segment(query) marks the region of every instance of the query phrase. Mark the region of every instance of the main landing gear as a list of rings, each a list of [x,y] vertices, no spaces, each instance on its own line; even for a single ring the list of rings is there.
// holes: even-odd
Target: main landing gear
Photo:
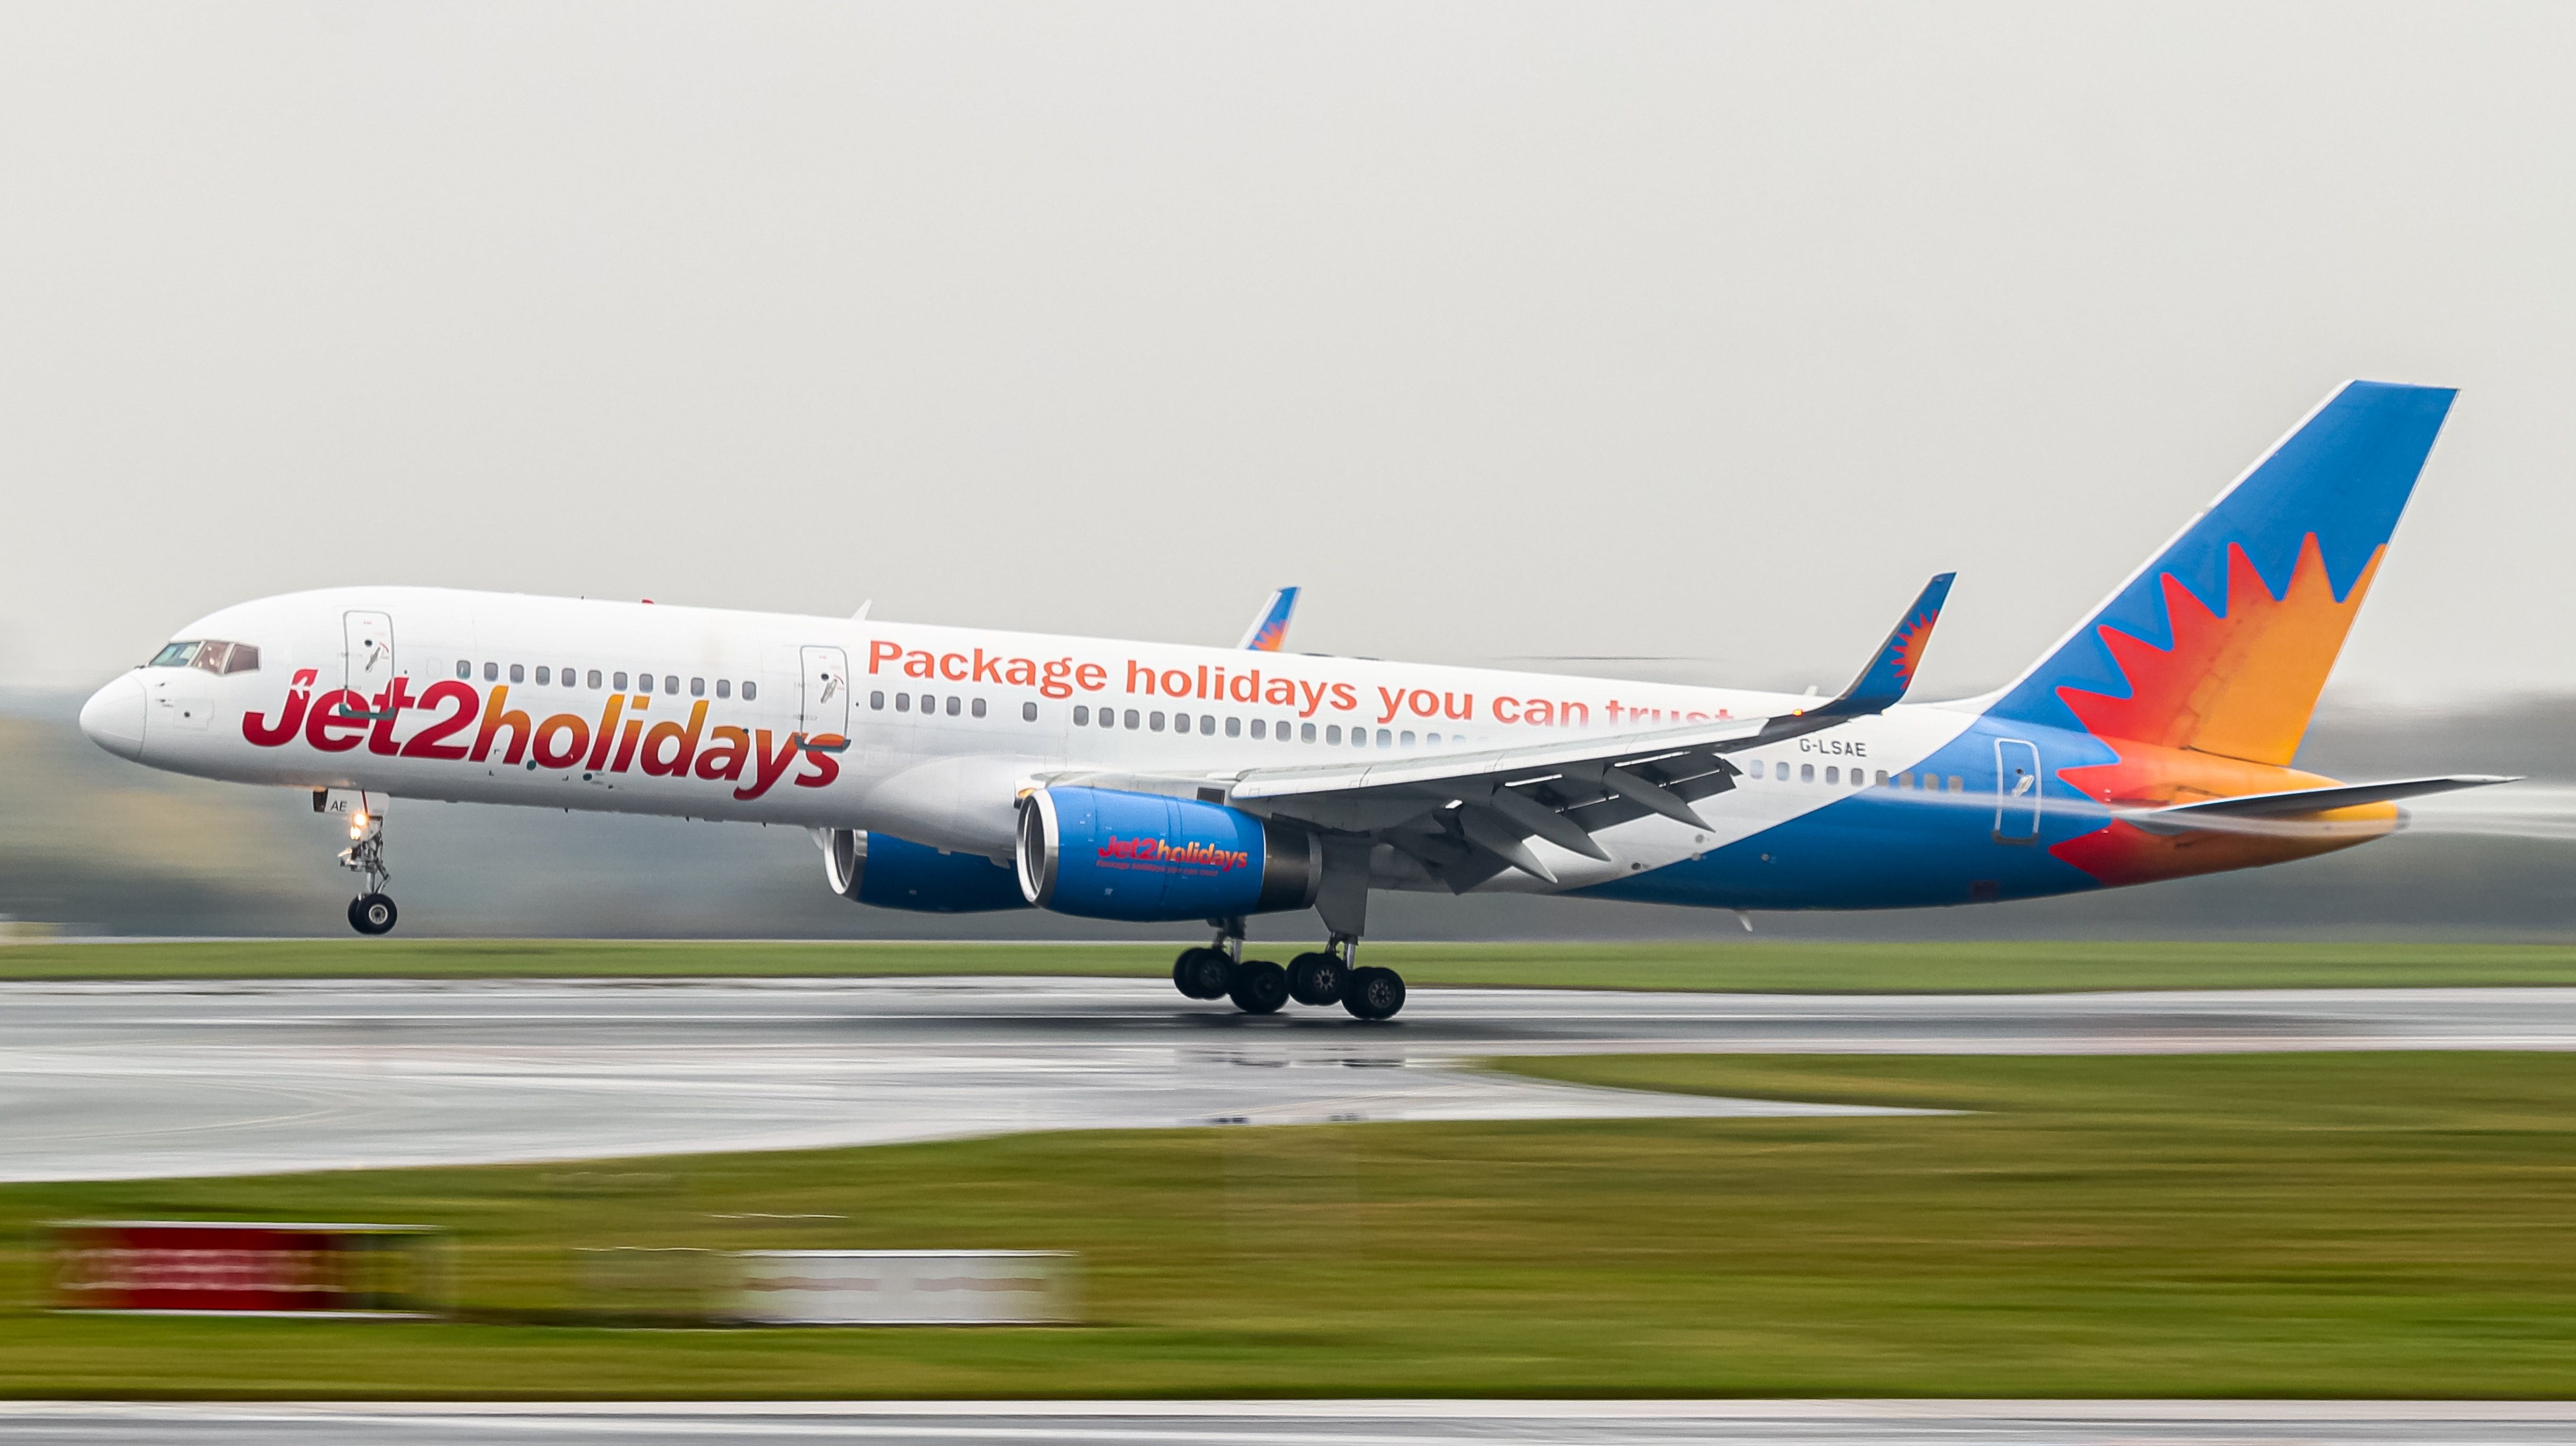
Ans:
[[[351,927],[362,935],[377,936],[391,932],[400,917],[394,901],[382,891],[391,874],[384,861],[384,822],[381,815],[371,814],[362,807],[350,816],[351,845],[337,855],[341,866],[363,876],[365,889],[348,905],[347,916]]]
[[[1267,961],[1242,959],[1241,921],[1221,921],[1214,943],[1185,950],[1175,959],[1172,976],[1176,988],[1187,997],[1205,1000],[1229,998],[1246,1014],[1273,1014],[1290,1000],[1306,1006],[1328,1006],[1338,1001],[1354,1018],[1373,1021],[1391,1018],[1403,1008],[1407,992],[1397,972],[1379,967],[1351,967],[1358,943],[1357,936],[1336,935],[1325,950],[1298,955],[1286,967]]]

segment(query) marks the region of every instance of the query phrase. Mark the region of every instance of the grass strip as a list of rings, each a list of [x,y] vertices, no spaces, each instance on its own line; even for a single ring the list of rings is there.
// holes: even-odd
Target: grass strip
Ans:
[[[1746,940],[1624,943],[1372,943],[1368,960],[1402,970],[1410,984],[1761,992],[2033,992],[2152,989],[2576,985],[2576,946],[2413,943],[2004,942],[1968,943],[1838,943]],[[25,944],[0,948],[0,980],[285,978],[660,977],[900,976],[933,974],[1164,976],[1180,944],[874,942],[669,942],[349,939],[335,940]],[[1254,954],[1283,959],[1316,943],[1257,944]]]
[[[1830,1119],[1372,1125],[1039,1135],[931,1145],[619,1162],[0,1188],[0,1241],[58,1217],[324,1218],[435,1223],[455,1230],[464,1323],[358,1323],[49,1316],[33,1309],[34,1263],[21,1242],[0,1316],[0,1392],[22,1396],[609,1397],[1514,1395],[2560,1397],[2576,1380],[2576,1056],[2545,1053],[2300,1053],[2121,1057],[1607,1057],[1517,1061],[1527,1074],[1583,1084],[1962,1108],[1961,1115]],[[578,1323],[569,1247],[1069,1247],[1085,1255],[1089,1324],[1046,1330],[623,1330]]]

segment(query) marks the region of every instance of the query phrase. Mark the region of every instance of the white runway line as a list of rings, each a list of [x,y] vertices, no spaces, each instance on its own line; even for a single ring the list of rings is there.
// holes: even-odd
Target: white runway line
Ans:
[[[2092,1052],[2408,1048],[2576,1049],[2576,989],[2292,990],[2030,995],[1791,996],[1424,988],[1397,1022],[1365,1025],[1332,1008],[1253,1019],[1147,980],[954,978],[775,980],[242,981],[0,984],[0,1179],[15,1181],[255,1173],[306,1169],[542,1160],[903,1142],[1046,1130],[1367,1121],[1705,1117],[1885,1113],[1856,1108],[1554,1086],[1460,1067],[1477,1057],[1602,1052]]]

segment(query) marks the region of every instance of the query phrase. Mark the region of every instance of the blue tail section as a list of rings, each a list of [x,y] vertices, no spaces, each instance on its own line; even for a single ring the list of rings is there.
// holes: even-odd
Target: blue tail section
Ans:
[[[2353,380],[2339,388],[1990,705],[1995,716],[2077,731],[2286,764],[2372,572],[2402,512],[2456,393],[2452,389]]]

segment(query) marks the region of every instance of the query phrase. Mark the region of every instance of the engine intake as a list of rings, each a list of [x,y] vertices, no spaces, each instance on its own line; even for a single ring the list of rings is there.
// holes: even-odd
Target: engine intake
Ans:
[[[823,841],[827,880],[833,891],[851,900],[884,908],[943,913],[979,912],[1026,907],[1012,870],[979,855],[950,853],[882,833],[841,829],[830,831]]]
[[[1022,799],[1016,866],[1020,892],[1028,902],[1060,913],[1137,922],[1212,919],[1311,907],[1323,877],[1320,839],[1309,831],[1217,803],[1114,790],[1062,786],[1035,792]]]

